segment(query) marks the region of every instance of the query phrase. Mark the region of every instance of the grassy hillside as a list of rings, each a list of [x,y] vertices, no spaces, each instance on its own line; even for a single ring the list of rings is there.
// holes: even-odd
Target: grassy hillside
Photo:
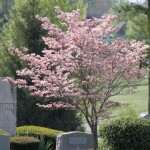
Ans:
[[[136,84],[137,85],[137,89],[135,93],[126,93],[125,91],[122,93],[116,96],[110,98],[110,100],[111,100],[123,103],[128,103],[128,106],[123,106],[120,108],[116,109],[112,111],[112,115],[117,115],[121,113],[130,113],[130,111],[133,111],[137,113],[138,114],[140,114],[142,112],[147,112],[148,102],[148,90],[147,81],[146,79],[141,82]]]

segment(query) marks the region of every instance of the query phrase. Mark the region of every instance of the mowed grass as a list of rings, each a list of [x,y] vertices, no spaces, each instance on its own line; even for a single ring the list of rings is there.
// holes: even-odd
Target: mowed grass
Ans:
[[[148,84],[147,79],[144,80],[136,84],[137,88],[137,91],[135,93],[129,94],[129,93],[127,94],[124,92],[118,95],[111,97],[109,100],[115,101],[123,103],[127,103],[128,104],[127,106],[123,106],[119,108],[115,108],[117,109],[111,111],[112,115],[115,116],[116,116],[122,113],[128,113],[129,115],[130,111],[134,112],[133,111],[137,114],[140,114],[142,112],[147,112],[148,108]]]

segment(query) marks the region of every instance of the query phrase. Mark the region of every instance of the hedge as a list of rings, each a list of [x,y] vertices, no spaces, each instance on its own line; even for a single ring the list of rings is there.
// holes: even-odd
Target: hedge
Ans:
[[[104,122],[100,126],[99,132],[100,136],[102,139],[107,145],[111,150],[150,150],[150,120],[148,120],[141,118],[121,117],[123,118],[119,118]]]
[[[10,140],[10,149],[13,150],[39,150],[39,142],[41,142],[37,139],[32,137],[21,137],[17,136],[19,137],[11,137]]]
[[[64,133],[61,131],[55,130],[43,127],[35,126],[20,126],[22,127],[17,127],[16,132],[17,135],[20,136],[28,136],[38,138],[40,140],[41,138],[44,139],[45,143],[50,142],[54,144],[51,146],[55,148],[56,144],[56,141],[57,135]]]

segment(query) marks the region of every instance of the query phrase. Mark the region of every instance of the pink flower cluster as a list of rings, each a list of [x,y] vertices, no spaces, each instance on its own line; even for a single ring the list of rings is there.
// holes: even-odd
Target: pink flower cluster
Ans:
[[[57,109],[61,108],[66,109],[70,109],[68,110],[73,109],[75,109],[75,107],[68,103],[65,103],[61,101],[57,102],[50,103],[46,105],[42,105],[38,103],[37,106],[47,109],[52,109],[50,108]]]

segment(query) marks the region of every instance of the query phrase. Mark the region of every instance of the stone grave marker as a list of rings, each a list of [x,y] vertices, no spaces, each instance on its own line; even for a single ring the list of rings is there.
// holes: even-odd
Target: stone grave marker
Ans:
[[[10,136],[6,135],[0,135],[0,150],[10,150]]]
[[[62,134],[58,136],[57,137],[56,146],[56,150],[90,150],[94,147],[93,144],[94,146],[93,138],[92,134],[83,133],[83,132],[76,131],[74,132],[70,132]]]
[[[8,132],[12,135],[15,135],[16,129],[16,89],[15,85],[9,82],[4,82],[3,80],[5,79],[2,77],[0,77],[0,129],[4,130]]]

